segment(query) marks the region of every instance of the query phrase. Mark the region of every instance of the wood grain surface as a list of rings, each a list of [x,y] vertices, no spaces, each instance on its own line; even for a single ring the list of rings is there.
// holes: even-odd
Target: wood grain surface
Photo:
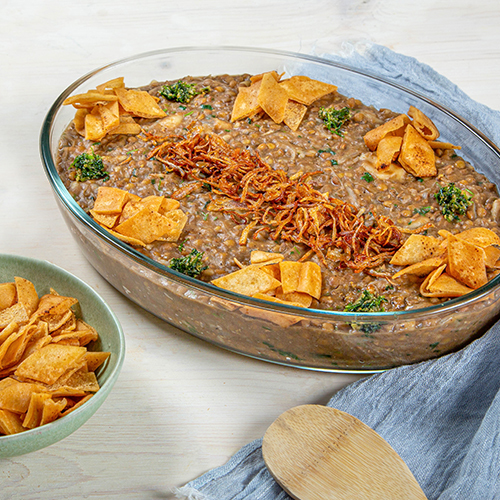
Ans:
[[[372,429],[353,416],[342,411],[322,405],[307,404],[292,408],[278,417],[267,430],[263,439],[262,452],[265,463],[273,477],[294,500],[428,500],[406,464],[388,443]]]
[[[98,275],[79,251],[60,214],[40,162],[38,141],[41,124],[52,102],[75,79],[101,65],[134,54],[161,48],[197,45],[233,45],[266,47],[315,54],[348,50],[352,45],[377,42],[430,65],[479,101],[500,110],[500,8],[497,0],[469,1],[422,0],[418,2],[395,0],[287,0],[234,2],[229,0],[186,0],[182,2],[149,0],[5,1],[0,2],[0,252],[49,260],[82,278],[104,297],[121,321],[127,340],[127,354],[122,374],[107,401],[83,427],[60,443],[26,456],[0,460],[0,500],[44,500],[104,498],[114,500],[170,498],[172,489],[227,461],[240,447],[261,436],[276,417],[291,407],[308,403],[325,404],[334,392],[360,376],[311,372],[268,364],[223,351],[164,324],[120,295]]]

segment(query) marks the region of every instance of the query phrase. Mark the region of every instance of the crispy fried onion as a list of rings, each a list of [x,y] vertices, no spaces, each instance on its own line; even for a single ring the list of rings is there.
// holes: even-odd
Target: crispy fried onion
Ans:
[[[217,135],[195,133],[185,138],[166,138],[152,150],[148,157],[156,159],[183,178],[190,178],[212,189],[212,200],[207,207],[209,211],[227,212],[237,224],[245,224],[239,243],[245,245],[251,233],[253,238],[266,231],[273,240],[279,239],[308,246],[325,264],[331,250],[340,265],[349,267],[357,272],[376,267],[390,259],[402,243],[402,233],[389,218],[373,216],[370,225],[365,224],[365,217],[355,206],[322,193],[311,186],[311,177],[321,172],[312,172],[289,178],[284,170],[272,168],[258,156],[247,151],[233,148]],[[161,141],[156,137],[156,145]]]

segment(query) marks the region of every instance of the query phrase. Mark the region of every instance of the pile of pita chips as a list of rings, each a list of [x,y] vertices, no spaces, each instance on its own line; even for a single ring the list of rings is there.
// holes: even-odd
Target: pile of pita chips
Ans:
[[[434,149],[460,149],[460,147],[447,143],[440,142],[436,140],[439,136],[439,132],[434,123],[423,113],[414,106],[410,106],[408,114],[401,114],[365,134],[364,139],[365,143],[370,150],[376,152],[377,158],[376,166],[377,170],[382,171],[394,164],[400,165],[408,172],[416,177],[431,177],[437,175]]]
[[[173,199],[157,196],[140,197],[121,189],[109,187],[99,187],[94,206],[90,213],[94,220],[116,237],[121,240],[131,245],[143,247],[155,241],[174,242],[178,240],[187,221],[187,216],[180,208],[179,202]]]
[[[488,229],[479,227],[469,229],[455,235],[444,230],[438,232],[440,238],[420,235],[411,235],[391,259],[390,264],[406,267],[392,277],[397,278],[404,275],[413,275],[424,279],[420,287],[420,294],[426,297],[434,297],[449,298],[462,296],[480,287],[488,282],[490,273],[497,273],[500,268],[500,237]]]
[[[161,118],[166,116],[165,112],[161,109],[156,98],[144,91],[125,88],[124,79],[120,77],[101,84],[96,89],[90,90],[85,93],[71,96],[64,100],[63,105],[73,105],[77,110],[73,121],[77,132],[87,140],[98,141],[108,134],[125,134],[136,135],[141,131],[141,127],[133,118]]]
[[[322,277],[320,265],[310,261],[305,262],[285,261],[283,254],[258,251],[251,252],[250,265],[245,266],[238,262],[240,269],[234,272],[214,280],[211,283],[223,289],[279,304],[305,308],[310,307],[315,299],[319,300],[321,296],[322,284]],[[245,313],[254,316],[264,318],[284,326],[285,323],[296,323],[303,318],[292,316],[278,315],[255,308],[244,307]]]
[[[303,76],[295,76],[281,81],[281,76],[275,70],[263,74],[252,76],[250,87],[240,87],[233,107],[231,119],[232,122],[246,118],[251,118],[262,113],[266,114],[276,123],[284,123],[292,130],[297,130],[307,110],[308,106],[318,99],[336,91],[336,86]]]
[[[66,415],[86,402],[100,388],[94,371],[109,358],[110,352],[89,351],[86,346],[99,338],[94,328],[75,316],[72,307],[78,302],[76,298],[62,296],[53,290],[40,298],[31,282],[21,277],[15,277],[15,281],[0,284],[0,434],[13,434],[44,425]]]

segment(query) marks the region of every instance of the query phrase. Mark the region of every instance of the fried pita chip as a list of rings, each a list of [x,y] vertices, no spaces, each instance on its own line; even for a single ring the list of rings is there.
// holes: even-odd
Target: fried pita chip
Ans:
[[[93,212],[105,215],[119,215],[122,211],[124,206],[129,200],[129,194],[127,191],[111,187],[103,186],[99,187],[96,199],[94,203]]]
[[[53,384],[69,369],[77,365],[84,358],[86,351],[86,347],[60,345],[51,343],[36,351],[22,362],[18,367],[14,374],[21,380],[26,379],[37,381],[49,385]]]
[[[278,84],[284,89],[290,99],[297,102],[308,106],[318,99],[332,93],[337,91],[337,86],[309,78],[310,77],[297,75],[283,81]]]
[[[280,271],[279,262],[276,262],[271,264],[265,263],[261,263],[260,265],[260,269],[265,272],[269,274],[273,277],[279,281],[281,281],[281,275]]]
[[[62,399],[58,401],[54,401],[53,399],[46,398],[43,402],[42,413],[40,421],[38,426],[41,426],[54,421],[59,418],[62,412],[66,406],[66,399]]]
[[[402,144],[402,138],[398,136],[387,136],[380,140],[376,150],[377,160],[376,166],[377,170],[383,170],[391,166],[397,159],[400,153]]]
[[[16,434],[25,430],[26,430],[22,425],[22,421],[21,417],[17,414],[13,412],[6,410],[0,410],[0,434],[9,435]]]
[[[101,118],[103,129],[106,133],[110,130],[116,127],[120,124],[119,105],[117,101],[97,106],[100,118]]]
[[[0,331],[0,346],[2,345],[11,334],[19,329],[19,326],[17,322],[13,321]]]
[[[26,413],[28,409],[31,397],[33,393],[39,393],[46,392],[46,389],[40,385],[32,383],[24,383],[15,381],[15,384],[11,384],[0,390],[0,409],[8,410],[20,414]]]
[[[211,281],[212,284],[219,287],[227,290],[245,295],[252,296],[258,293],[265,293],[275,289],[281,285],[281,283],[269,274],[254,266],[247,266],[247,267]]]
[[[258,95],[260,90],[261,82],[260,80],[248,87],[240,87],[234,103],[231,118],[231,122],[252,116],[261,110],[258,100]]]
[[[26,310],[23,304],[18,302],[8,308],[4,309],[0,311],[0,329],[8,326],[11,322],[15,322],[19,324],[23,324],[29,321],[29,317]]]
[[[85,355],[85,360],[87,367],[88,371],[95,372],[100,366],[104,364],[106,360],[110,357],[111,353],[109,352],[92,351],[88,351]]]
[[[274,70],[269,72],[258,74],[259,75],[254,75],[250,77],[250,81],[253,83],[257,82],[261,80],[262,80],[263,76],[268,73],[272,75],[278,83],[280,81],[281,77],[284,73],[283,73],[280,75]]]
[[[451,276],[470,288],[476,289],[488,282],[487,278],[485,258],[485,253],[483,249],[460,238],[453,236],[448,236],[448,272]]]
[[[415,234],[412,234],[398,250],[390,260],[390,265],[407,266],[421,262],[435,256],[440,250],[441,240],[433,237]]]
[[[307,111],[307,106],[292,100],[288,100],[286,105],[285,110],[283,121],[291,130],[296,131],[303,119]]]
[[[474,290],[467,287],[446,273],[442,273],[433,280],[432,285],[423,288],[421,287],[420,293],[424,296],[429,297],[452,298],[462,296]]]
[[[103,93],[107,90],[119,88],[124,88],[125,86],[124,81],[124,77],[118,77],[97,86],[96,89],[98,92]]]
[[[283,293],[282,289],[278,288],[276,292],[276,298],[280,299],[288,303],[300,304],[303,307],[307,308],[311,306],[313,300],[312,296],[307,293],[294,291],[289,293]]]
[[[85,139],[91,141],[99,141],[106,135],[106,131],[103,123],[101,118],[99,114],[93,114],[92,112],[85,115],[85,128],[84,126],[85,133]]]
[[[139,240],[139,239],[124,235],[104,226],[101,226],[105,229],[112,235],[116,237],[118,239],[124,242],[133,246],[145,247],[146,245],[143,241]]]
[[[490,245],[490,246],[483,248],[485,255],[485,264],[488,269],[495,269],[499,267],[500,253],[500,247],[494,245]]]
[[[17,299],[17,295],[16,284],[13,282],[6,283],[0,283],[0,311],[4,309],[8,308],[15,304]]]
[[[294,261],[284,261],[279,263],[281,280],[282,292],[284,294],[297,291],[299,287],[302,265],[303,267],[303,263]]]
[[[162,215],[166,215],[168,211],[169,212],[180,208],[180,202],[177,200],[170,198],[161,197],[162,201],[158,210],[158,212]]]
[[[36,427],[40,426],[42,418],[43,410],[44,405],[45,401],[51,399],[51,395],[47,393],[32,393],[30,401],[29,406],[22,424],[24,428],[32,429]]]
[[[413,119],[412,124],[413,126],[422,137],[428,141],[433,141],[439,137],[439,132],[437,128],[430,118],[429,118],[421,111],[413,106],[409,107],[408,115]]]
[[[98,92],[97,90],[90,90],[88,92],[71,96],[67,98],[63,101],[63,105],[73,105],[77,104],[84,105],[89,105],[93,106],[100,103],[104,103],[112,101],[117,101],[118,97],[113,94],[106,94],[102,92]]]
[[[15,281],[17,296],[17,301],[22,304],[23,304],[25,308],[28,315],[30,315],[36,310],[39,300],[38,295],[32,282],[26,279],[19,277],[15,277]]]
[[[75,129],[79,135],[85,137],[85,119],[86,115],[90,112],[86,109],[77,109],[77,110],[73,119],[73,124],[74,122]]]
[[[425,139],[417,132],[413,126],[407,124],[398,160],[402,167],[411,174],[417,177],[428,177],[437,175],[437,170],[435,162],[435,155],[433,150]]]
[[[117,222],[120,218],[120,214],[107,215],[97,212],[93,209],[89,210],[89,212],[92,216],[96,222],[97,222],[101,225],[107,227],[105,228],[110,228],[114,227]]]
[[[65,416],[68,415],[70,413],[80,407],[90,399],[94,395],[92,394],[88,394],[79,401],[73,406],[62,414]]]
[[[398,272],[391,277],[394,279],[398,278],[401,276],[408,274],[417,276],[421,277],[426,276],[433,271],[441,266],[446,263],[446,257],[432,257],[425,260],[408,266]]]
[[[407,115],[401,114],[365,134],[364,139],[365,144],[371,151],[375,151],[380,141],[387,136],[396,136],[403,137],[406,126],[411,122]]]
[[[310,261],[302,263],[300,271],[299,283],[296,291],[306,293],[319,300],[321,298],[322,280],[321,269],[319,265]]]
[[[120,114],[119,124],[115,127],[109,130],[108,133],[111,135],[123,134],[126,135],[136,135],[140,133],[142,129],[140,125],[133,119],[133,117]]]
[[[164,110],[159,106],[157,102],[148,92],[139,90],[129,90],[122,88],[115,88],[115,92],[120,104],[125,111],[139,117],[146,118],[161,118],[167,116]]]
[[[475,227],[461,232],[455,235],[458,239],[459,238],[466,240],[470,243],[477,246],[483,248],[487,247],[491,245],[495,245],[500,246],[500,237],[495,233],[491,230],[481,227]]]
[[[40,299],[37,310],[34,313],[35,318],[48,319],[46,316],[50,316],[52,318],[67,314],[71,307],[78,302],[76,298],[57,295],[53,293],[43,295]]]
[[[264,111],[276,124],[282,123],[285,116],[285,111],[288,100],[288,94],[276,81],[274,77],[270,74],[266,72],[263,76],[257,98],[257,102]]]
[[[268,264],[283,261],[284,255],[280,253],[266,252],[257,250],[251,251],[250,260],[251,264]]]
[[[432,149],[441,149],[446,150],[450,149],[455,150],[460,150],[462,146],[457,146],[447,142],[433,141],[428,141]]]
[[[174,209],[167,212],[163,215],[163,227],[164,231],[162,235],[158,238],[159,241],[174,242],[179,240],[181,234],[187,222],[188,218],[186,214],[182,210],[178,209]]]
[[[4,369],[17,363],[21,358],[31,337],[36,329],[36,326],[28,324],[10,335],[0,346],[0,369]]]

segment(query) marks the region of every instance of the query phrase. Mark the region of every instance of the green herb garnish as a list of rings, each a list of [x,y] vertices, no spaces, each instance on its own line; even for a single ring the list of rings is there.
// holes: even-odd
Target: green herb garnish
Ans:
[[[418,214],[422,216],[424,216],[431,211],[432,207],[430,206],[425,206],[427,207],[415,208],[413,211],[414,214]]]
[[[344,307],[344,312],[383,312],[384,309],[382,304],[388,300],[385,297],[374,294],[368,290],[364,290],[359,298],[355,302],[349,303]]]
[[[190,84],[180,80],[175,83],[171,85],[164,85],[159,92],[159,94],[169,100],[182,103],[187,103],[191,101],[195,96],[208,92],[209,90],[208,88],[204,88],[200,90],[197,90],[195,84]]]
[[[469,207],[473,204],[472,200],[473,194],[469,189],[461,190],[453,183],[449,183],[447,186],[441,187],[437,193],[434,196],[441,208],[442,213],[445,219],[449,222],[457,221],[460,220],[459,215],[464,215]]]
[[[355,302],[347,304],[344,309],[344,312],[384,312],[383,302],[388,302],[385,297],[374,294],[368,290],[364,290],[359,298]],[[364,332],[365,334],[370,335],[381,328],[381,323],[362,323],[352,322],[351,326]]]
[[[374,177],[368,172],[366,172],[362,175],[362,179],[369,183],[374,181]]]
[[[336,152],[332,150],[332,149],[328,147],[327,149],[322,149],[318,150],[318,156],[322,154],[323,153],[328,153],[334,155],[336,154]]]
[[[168,266],[172,269],[191,277],[196,278],[205,270],[209,267],[203,264],[202,260],[204,252],[200,252],[196,249],[192,249],[190,253],[186,256],[178,258],[172,258]]]
[[[332,107],[328,108],[320,107],[319,112],[319,117],[323,120],[326,127],[333,133],[341,137],[344,137],[340,130],[343,125],[351,118],[351,111],[349,107],[345,107],[339,110]]]
[[[69,167],[75,169],[75,181],[82,182],[93,179],[104,179],[105,181],[109,179],[109,173],[105,170],[102,158],[92,150],[92,153],[84,153],[77,156]]]

